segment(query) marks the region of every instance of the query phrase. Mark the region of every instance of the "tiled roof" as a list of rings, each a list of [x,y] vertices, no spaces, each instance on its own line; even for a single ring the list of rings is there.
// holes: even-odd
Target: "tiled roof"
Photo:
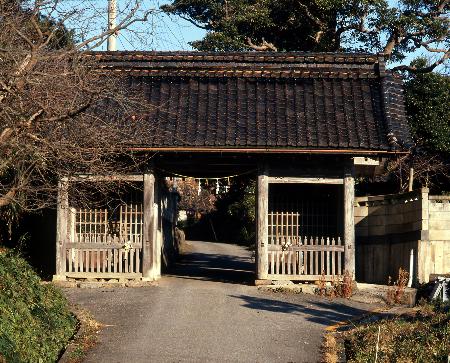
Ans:
[[[164,148],[179,147],[204,148],[261,148],[265,149],[289,148],[296,149],[392,151],[407,148],[411,143],[404,107],[401,80],[396,79],[384,70],[384,62],[378,56],[366,54],[290,53],[260,53],[256,52],[234,53],[168,52],[104,52],[91,54],[99,60],[104,69],[129,75],[129,86],[132,91],[144,93],[152,107],[148,113],[138,115],[154,132],[139,144],[144,147]]]

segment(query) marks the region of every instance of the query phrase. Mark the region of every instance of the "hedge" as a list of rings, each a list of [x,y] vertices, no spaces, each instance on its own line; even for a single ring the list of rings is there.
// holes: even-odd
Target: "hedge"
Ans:
[[[22,258],[10,251],[0,251],[0,361],[13,362],[56,362],[61,352],[75,332],[77,321],[69,309],[67,301],[59,289],[50,284],[43,285],[40,279],[27,262]]]

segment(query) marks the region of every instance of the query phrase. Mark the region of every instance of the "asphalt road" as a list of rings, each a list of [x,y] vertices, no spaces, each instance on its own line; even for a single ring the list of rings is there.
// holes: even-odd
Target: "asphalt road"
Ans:
[[[133,288],[67,289],[66,293],[70,300],[89,310],[97,320],[106,325],[99,335],[99,343],[87,355],[85,362],[153,362],[320,362],[319,348],[325,327],[371,310],[371,306],[340,299],[328,300],[305,294],[287,294],[264,292],[252,286],[254,265],[249,253],[240,246],[216,243],[189,241],[190,251],[169,275],[165,275],[156,286]]]

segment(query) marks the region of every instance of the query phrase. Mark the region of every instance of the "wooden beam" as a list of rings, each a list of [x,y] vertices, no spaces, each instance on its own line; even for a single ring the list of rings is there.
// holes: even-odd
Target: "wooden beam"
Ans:
[[[365,157],[354,157],[353,160],[354,165],[369,166],[378,166],[380,163],[379,158]]]
[[[67,277],[72,278],[99,278],[97,279],[105,278],[107,279],[112,278],[121,279],[119,278],[130,279],[136,279],[141,278],[141,274],[139,273],[111,273],[105,272],[107,273],[98,272],[100,273],[94,272],[69,272],[71,273],[67,273]]]
[[[355,191],[354,190],[354,180],[353,176],[345,176],[344,179],[344,242],[345,246],[344,259],[344,270],[348,271],[355,278],[355,235],[354,212]]]
[[[66,248],[83,249],[89,250],[96,249],[104,250],[111,249],[123,249],[123,243],[107,243],[109,244],[103,243],[79,243],[77,242],[73,243],[71,242],[66,244]],[[133,243],[129,245],[130,248],[135,249],[141,248],[141,245],[138,243]]]
[[[267,166],[261,166],[258,171],[257,184],[257,280],[263,280],[268,278],[268,255],[267,251],[268,245],[268,213],[269,183],[268,170]]]
[[[322,178],[300,177],[268,177],[268,182],[271,183],[286,183],[309,184],[343,184],[343,179],[341,178]]]
[[[267,249],[270,251],[287,251],[285,252],[293,251],[298,252],[303,251],[301,252],[314,251],[319,251],[340,252],[345,252],[345,248],[344,246],[336,245],[308,245],[292,246],[288,248],[285,250],[283,250],[283,246],[279,245],[272,245]]]
[[[178,152],[201,153],[205,153],[209,152],[214,153],[246,153],[279,154],[305,154],[340,155],[360,155],[364,156],[369,155],[405,155],[411,153],[408,151],[399,151],[377,150],[345,149],[311,149],[289,148],[235,148],[229,147],[225,148],[223,147],[219,148],[215,147],[201,147],[195,146],[193,147],[130,147],[129,151],[156,152]]]
[[[53,277],[53,280],[65,280],[66,274],[66,260],[65,245],[67,242],[69,230],[69,205],[68,190],[69,184],[67,179],[63,179],[58,182],[57,209],[57,216],[56,259],[56,273]]]
[[[275,281],[288,281],[286,280],[295,281],[319,281],[324,276],[317,274],[311,274],[305,275],[297,274],[299,275],[287,274],[269,274],[267,278],[270,280]],[[326,281],[332,281],[334,280],[332,279],[336,277],[336,275],[324,275]]]
[[[154,257],[153,250],[155,242],[155,223],[154,212],[155,190],[155,177],[152,171],[148,173],[144,174],[144,187],[143,210],[143,216],[144,220],[143,227],[142,262],[142,275],[144,280],[155,280],[154,265]]]

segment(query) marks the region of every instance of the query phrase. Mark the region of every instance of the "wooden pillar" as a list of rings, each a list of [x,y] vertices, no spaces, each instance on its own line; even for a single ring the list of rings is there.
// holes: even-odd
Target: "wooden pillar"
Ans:
[[[148,281],[156,279],[154,268],[155,260],[154,252],[155,242],[155,221],[154,212],[155,190],[155,177],[152,171],[148,173],[144,174],[144,184],[143,213],[144,220],[143,227],[143,234],[142,257],[142,273],[143,279]]]
[[[266,166],[258,168],[257,187],[257,239],[257,280],[266,280],[268,277],[268,204],[269,193],[268,171]]]
[[[354,184],[354,180],[353,176],[345,176],[343,186],[344,184],[344,238],[345,248],[344,257],[345,255],[344,269],[347,270],[355,279],[355,234],[354,211],[354,201],[355,197]]]
[[[69,234],[69,207],[68,188],[69,184],[68,179],[64,178],[58,182],[57,207],[57,226],[56,249],[56,273],[53,277],[54,281],[66,280],[66,257],[65,246],[67,242]]]
[[[162,255],[162,251],[163,247],[162,243],[163,239],[162,232],[162,218],[161,197],[160,184],[161,180],[157,178],[155,184],[154,210],[154,233],[153,256],[153,260],[154,262],[153,267],[154,275],[154,279],[158,279],[161,275]]]

